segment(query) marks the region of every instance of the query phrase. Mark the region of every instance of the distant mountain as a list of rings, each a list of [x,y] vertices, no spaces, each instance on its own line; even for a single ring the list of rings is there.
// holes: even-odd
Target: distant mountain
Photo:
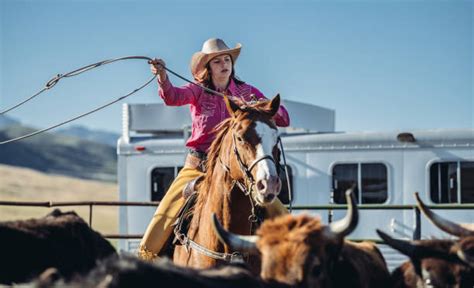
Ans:
[[[21,124],[20,121],[17,120],[13,118],[7,116],[1,115],[0,116],[0,129],[2,129],[6,127],[15,125],[19,125]]]
[[[108,145],[116,148],[118,138],[120,137],[120,134],[106,131],[89,129],[89,128],[82,126],[75,125],[67,128],[57,130],[56,134],[59,134],[77,137],[81,139],[91,141]]]
[[[116,177],[117,157],[115,148],[108,145],[78,138],[78,137],[64,135],[53,133],[44,133],[32,137],[0,146],[0,163],[16,166],[26,167],[49,173],[59,174],[88,179],[114,181]],[[30,133],[36,130],[17,124],[6,126],[0,129],[0,141],[15,138]]]

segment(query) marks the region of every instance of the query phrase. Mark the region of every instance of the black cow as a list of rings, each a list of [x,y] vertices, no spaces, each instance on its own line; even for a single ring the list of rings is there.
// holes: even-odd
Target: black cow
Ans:
[[[50,267],[55,267],[63,276],[68,278],[77,273],[85,273],[95,266],[97,260],[116,253],[114,247],[98,233],[92,230],[85,221],[74,212],[62,212],[57,209],[42,218],[17,221],[0,222],[0,246],[2,250],[0,254],[0,284],[8,284],[22,282],[29,280]]]
[[[254,277],[247,269],[238,265],[231,265],[202,270],[177,266],[170,260],[162,258],[153,263],[141,260],[134,256],[128,255],[123,255],[120,257],[116,256],[112,256],[105,260],[100,262],[89,274],[83,277],[78,277],[72,281],[68,282],[62,279],[57,280],[58,274],[53,271],[46,271],[32,286],[37,288],[48,287],[92,287],[109,288],[130,287],[138,288],[143,287],[155,287],[218,288],[224,287],[229,288],[245,287],[248,288],[254,287],[259,288],[283,288],[288,286],[279,285],[275,284],[271,286]]]

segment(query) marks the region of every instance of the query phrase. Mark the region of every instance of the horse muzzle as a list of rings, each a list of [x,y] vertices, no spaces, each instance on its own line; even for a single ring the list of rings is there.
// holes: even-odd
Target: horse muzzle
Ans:
[[[272,203],[276,198],[280,192],[281,188],[281,181],[279,177],[272,175],[262,179],[258,179],[256,183],[256,194],[257,202],[264,205]]]

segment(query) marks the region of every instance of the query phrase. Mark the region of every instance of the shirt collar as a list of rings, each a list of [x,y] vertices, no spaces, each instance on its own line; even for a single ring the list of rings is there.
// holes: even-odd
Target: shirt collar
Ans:
[[[237,88],[235,83],[233,79],[231,77],[230,82],[228,88],[229,94],[233,96],[237,96]]]

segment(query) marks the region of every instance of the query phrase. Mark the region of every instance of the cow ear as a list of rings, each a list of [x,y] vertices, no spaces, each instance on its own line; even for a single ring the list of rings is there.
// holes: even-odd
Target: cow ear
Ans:
[[[224,96],[224,100],[226,105],[226,107],[228,111],[231,116],[234,116],[236,111],[240,110],[240,107],[226,96]]]
[[[280,106],[280,96],[278,93],[269,103],[267,107],[267,108],[269,112],[272,117],[276,114]]]

